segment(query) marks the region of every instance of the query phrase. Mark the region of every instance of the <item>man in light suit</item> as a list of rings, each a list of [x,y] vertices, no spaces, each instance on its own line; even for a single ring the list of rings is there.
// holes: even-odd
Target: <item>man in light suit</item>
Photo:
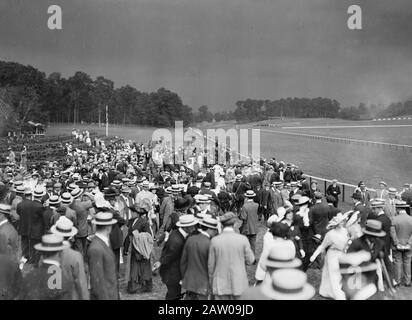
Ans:
[[[388,191],[388,197],[385,201],[384,211],[385,213],[389,218],[393,218],[396,214],[396,196],[397,192],[396,188],[389,188]]]
[[[71,292],[69,293],[71,300],[89,300],[89,293],[87,284],[88,284],[85,271],[83,256],[77,251],[73,250],[71,246],[61,251],[61,265],[62,271],[66,279],[69,279],[73,286]],[[56,224],[51,227],[51,233],[55,234],[64,238],[64,240],[72,244],[74,241],[74,237],[78,230],[73,226],[73,222],[65,216],[61,216],[57,221]]]
[[[254,198],[256,195],[253,190],[248,190],[245,194],[246,200],[240,212],[240,217],[242,221],[242,225],[240,229],[241,234],[245,235],[249,239],[250,247],[255,255],[256,243],[256,238],[258,231],[258,210],[259,206],[258,203],[254,202]]]
[[[271,216],[273,214],[277,214],[277,209],[280,207],[284,206],[284,203],[283,198],[279,189],[280,187],[283,183],[279,181],[274,181],[273,183],[272,181],[272,186],[269,191],[269,198],[268,205],[270,212]]]
[[[241,295],[248,287],[248,281],[245,264],[253,264],[255,261],[255,257],[250,247],[248,239],[243,235],[239,234],[234,231],[234,225],[238,219],[233,212],[228,212],[219,218],[223,228],[222,233],[212,239],[209,252],[208,264],[209,278],[211,282],[212,293],[216,300],[235,300],[239,299]]]
[[[119,290],[116,267],[116,259],[113,251],[110,247],[110,242],[109,238],[113,225],[117,223],[117,219],[113,219],[113,214],[109,212],[98,212],[92,222],[96,225],[96,233],[87,251],[89,266],[91,289],[91,293],[90,298],[93,300],[119,300]]]
[[[397,215],[393,217],[393,227],[391,231],[391,235],[393,243],[394,271],[394,279],[397,284],[400,284],[402,279],[402,272],[405,276],[405,280],[404,285],[408,287],[411,286],[411,269],[412,247],[412,217],[407,214],[405,209],[409,207],[406,202],[398,202],[396,206],[397,211]]]

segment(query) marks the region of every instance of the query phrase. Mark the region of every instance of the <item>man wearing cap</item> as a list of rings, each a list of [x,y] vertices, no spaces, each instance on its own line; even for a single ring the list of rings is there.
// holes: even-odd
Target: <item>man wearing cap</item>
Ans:
[[[35,244],[39,243],[43,235],[47,229],[46,228],[49,221],[45,221],[44,212],[45,209],[41,203],[41,200],[45,193],[44,189],[37,187],[33,192],[33,202],[31,199],[32,194],[27,194],[27,198],[17,205],[16,211],[20,218],[19,233],[21,235],[22,245],[22,253],[23,257],[27,258],[29,264],[37,264],[39,260],[39,254],[33,249]]]
[[[113,219],[113,213],[101,211],[96,214],[92,223],[96,225],[96,232],[91,243],[88,248],[87,253],[89,264],[89,268],[91,288],[90,298],[93,300],[119,300],[119,291],[116,267],[116,259],[113,251],[110,246],[110,234],[112,230],[112,226],[117,223],[117,220]]]
[[[392,251],[394,259],[394,279],[396,283],[400,284],[402,279],[402,273],[405,277],[404,285],[408,287],[411,285],[411,269],[412,247],[412,217],[407,214],[406,210],[409,206],[404,202],[399,202],[396,204],[397,214],[392,218],[393,226],[391,230],[391,235],[393,243],[393,249]]]
[[[71,246],[74,241],[74,237],[77,232],[77,228],[74,227],[73,222],[63,215],[57,221],[51,228],[51,233],[63,237],[70,245],[70,246],[62,250],[61,255],[61,266],[63,274],[67,279],[74,284],[71,291],[71,300],[89,300],[88,282],[86,276],[83,257],[79,252],[72,249]]]
[[[208,258],[211,239],[218,234],[218,221],[210,217],[206,217],[203,219],[199,220],[199,232],[189,237],[185,244],[180,262],[180,267],[182,275],[182,289],[186,292],[185,296],[185,300],[207,300],[211,291],[208,270]]]
[[[407,183],[404,188],[402,192],[401,193],[401,199],[406,202],[409,206],[412,206],[412,184]]]
[[[340,187],[337,184],[337,179],[333,179],[331,184],[327,187],[326,194],[327,195],[333,196],[335,199],[335,200],[333,203],[334,207],[337,208],[338,206],[339,196],[341,193]]]
[[[359,193],[361,197],[360,196],[361,200],[360,201],[365,205],[369,205],[370,199],[371,201],[371,196],[369,192],[366,187],[366,185],[364,181],[360,181],[358,184],[358,186],[355,190],[355,193]]]
[[[234,225],[238,219],[233,212],[227,212],[219,218],[220,222],[223,227],[222,233],[212,238],[209,251],[208,266],[209,278],[211,285],[213,295],[216,300],[234,300],[239,299],[241,295],[248,287],[248,281],[245,264],[251,264],[256,262],[255,257],[251,249],[248,239],[243,235],[239,234],[234,231]]]
[[[60,255],[61,251],[69,247],[68,243],[63,241],[63,237],[52,234],[48,234],[41,237],[41,242],[35,245],[34,247],[41,255],[42,260],[39,268],[35,268],[26,275],[23,280],[22,287],[20,291],[19,300],[64,300],[71,299],[70,290],[73,285],[73,282],[66,278],[63,272],[62,272]],[[56,281],[51,281],[53,276]]]
[[[180,261],[183,251],[185,243],[190,234],[191,234],[195,231],[197,220],[193,215],[184,215],[179,217],[179,221],[175,225],[179,228],[172,231],[164,247],[163,248],[159,263],[156,265],[161,267],[159,270],[162,281],[167,287],[166,300],[179,300],[181,297],[181,284],[182,276],[180,268]]]
[[[11,206],[6,204],[0,204],[0,241],[4,241],[4,245],[7,249],[7,254],[13,256],[18,262],[18,247],[19,249],[18,240],[19,242],[18,234],[16,230],[13,225],[9,222],[8,217],[11,211]]]
[[[248,238],[251,248],[254,254],[256,254],[256,239],[258,231],[258,209],[259,205],[253,200],[256,195],[253,190],[248,190],[245,194],[246,199],[244,204],[240,212],[240,218],[242,221],[242,225],[240,228],[240,233],[244,235]]]

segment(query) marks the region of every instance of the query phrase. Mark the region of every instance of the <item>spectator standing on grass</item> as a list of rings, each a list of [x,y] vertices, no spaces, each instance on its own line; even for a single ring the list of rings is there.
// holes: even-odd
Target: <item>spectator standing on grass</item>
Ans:
[[[362,199],[362,195],[360,192],[356,192],[352,194],[352,199],[354,206],[353,210],[354,212],[358,212],[358,216],[357,219],[361,227],[364,227],[367,219],[372,217],[373,213],[370,209],[370,208],[365,206],[362,202],[363,198]]]
[[[240,211],[240,219],[242,220],[242,224],[240,228],[240,232],[248,238],[251,248],[254,254],[256,254],[256,241],[258,230],[258,209],[259,205],[253,201],[256,195],[253,190],[248,190],[245,194],[246,199],[244,204]]]
[[[409,205],[404,202],[398,202],[396,205],[397,214],[393,218],[393,225],[394,227],[391,232],[391,235],[393,243],[393,249],[392,251],[394,259],[394,279],[397,284],[401,284],[402,276],[404,276],[404,285],[407,287],[411,286],[411,269],[412,247],[412,217],[407,214],[406,209]]]
[[[389,194],[387,189],[387,185],[385,181],[380,181],[379,183],[379,187],[376,192],[377,192],[377,198],[385,200],[385,201],[389,199]]]
[[[305,256],[303,260],[303,271],[306,271],[310,263],[309,259],[315,249],[313,239],[313,229],[310,224],[309,211],[309,206],[310,200],[307,196],[303,196],[299,198],[297,205],[300,207],[296,214],[296,223],[299,228],[302,237],[303,251],[305,252]]]
[[[326,191],[326,195],[334,196],[335,200],[333,203],[334,207],[336,208],[338,207],[339,197],[339,196],[341,193],[340,187],[337,184],[337,179],[333,179],[331,185],[329,185]]]
[[[358,184],[358,186],[355,190],[355,192],[360,194],[361,196],[360,200],[364,205],[368,206],[371,199],[371,196],[369,192],[366,187],[366,183],[364,181],[360,181]]]
[[[214,296],[215,300],[238,300],[243,292],[248,288],[248,281],[245,264],[251,264],[255,262],[255,257],[250,247],[249,241],[246,237],[235,232],[234,227],[237,220],[236,215],[232,212],[227,212],[219,219],[223,227],[222,233],[212,239],[209,252],[208,265],[209,278],[211,283],[212,293]]]
[[[336,207],[334,206],[335,198],[334,196],[328,195],[326,197],[327,204],[329,208],[328,219],[330,220],[340,212],[340,210]]]
[[[197,219],[192,215],[183,215],[179,217],[179,221],[176,223],[177,229],[173,229],[161,253],[160,261],[154,265],[155,268],[159,268],[159,272],[163,283],[167,286],[167,292],[164,300],[181,300],[181,284],[182,276],[180,268],[180,262],[186,240],[196,229]]]
[[[208,261],[211,239],[218,234],[218,221],[210,217],[206,217],[203,219],[199,220],[199,232],[189,237],[185,244],[180,262],[180,266],[182,275],[182,289],[186,292],[185,296],[185,300],[208,300],[211,290],[208,269]]]
[[[390,218],[393,218],[396,214],[396,203],[398,200],[396,199],[397,193],[397,192],[396,188],[389,188],[388,191],[388,197],[385,201],[384,211],[386,215]]]

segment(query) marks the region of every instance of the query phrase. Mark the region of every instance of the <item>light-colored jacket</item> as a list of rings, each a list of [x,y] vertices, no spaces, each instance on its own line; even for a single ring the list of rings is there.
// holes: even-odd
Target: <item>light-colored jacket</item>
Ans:
[[[251,264],[255,261],[255,257],[251,249],[247,237],[237,233],[232,228],[225,228],[221,234],[213,238],[212,238],[209,252],[208,265],[209,278],[211,282],[212,291],[214,295],[231,295],[240,296],[248,287],[248,281],[245,264]]]

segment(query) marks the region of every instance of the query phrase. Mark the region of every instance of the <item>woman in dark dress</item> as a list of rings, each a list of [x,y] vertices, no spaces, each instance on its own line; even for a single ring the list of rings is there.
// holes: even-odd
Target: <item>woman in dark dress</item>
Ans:
[[[150,254],[145,254],[144,252],[140,252],[135,248],[139,241],[146,241],[146,244],[138,247],[144,247],[153,248],[153,235],[150,226],[147,210],[134,206],[130,208],[130,209],[138,214],[138,216],[130,227],[124,244],[125,254],[128,254],[130,248],[131,253],[130,260],[130,274],[128,278],[128,283],[127,292],[133,294],[135,293],[152,292],[152,272],[150,258]],[[135,237],[136,231],[138,231],[139,235]],[[145,234],[146,237],[142,237],[144,232]],[[129,269],[129,263],[127,267]]]

